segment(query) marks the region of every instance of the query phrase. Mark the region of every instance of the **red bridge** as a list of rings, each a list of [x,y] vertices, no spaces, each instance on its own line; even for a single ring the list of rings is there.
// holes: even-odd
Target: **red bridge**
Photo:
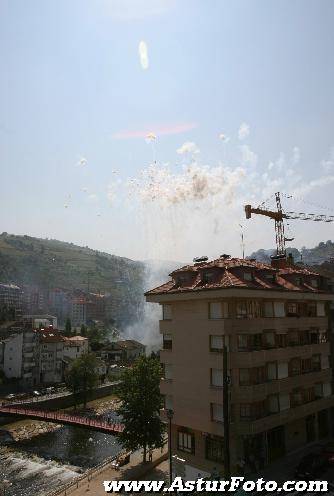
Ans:
[[[124,427],[121,423],[113,421],[109,422],[101,419],[94,419],[77,415],[74,415],[56,411],[49,411],[6,405],[0,405],[0,415],[8,415],[25,417],[37,420],[81,427],[110,434],[118,434],[123,431]]]

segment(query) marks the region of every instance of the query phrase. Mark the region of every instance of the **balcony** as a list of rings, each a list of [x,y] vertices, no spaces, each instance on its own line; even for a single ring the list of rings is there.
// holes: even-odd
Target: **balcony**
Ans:
[[[267,362],[270,362],[280,360],[288,361],[297,356],[305,356],[306,350],[308,355],[322,354],[329,355],[330,353],[330,345],[329,341],[324,343],[290,346],[279,348],[277,347],[268,349],[249,351],[230,352],[231,368],[248,368],[263,365]]]
[[[277,413],[266,415],[264,417],[252,420],[253,419],[240,419],[237,429],[239,434],[247,435],[260,433],[281,425],[301,419],[317,412],[334,406],[334,397],[332,394],[331,396],[320,398],[296,407],[291,407],[288,409]]]

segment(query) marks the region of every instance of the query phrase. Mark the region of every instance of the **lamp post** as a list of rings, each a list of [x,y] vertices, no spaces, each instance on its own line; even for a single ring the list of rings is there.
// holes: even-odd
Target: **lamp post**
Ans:
[[[167,409],[167,417],[169,422],[168,429],[168,440],[169,460],[169,475],[170,485],[171,485],[173,481],[172,472],[172,436],[171,423],[174,413],[172,409]]]

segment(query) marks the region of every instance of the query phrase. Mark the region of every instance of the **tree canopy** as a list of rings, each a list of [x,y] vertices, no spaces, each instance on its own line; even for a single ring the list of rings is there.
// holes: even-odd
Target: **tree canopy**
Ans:
[[[118,411],[122,418],[124,429],[119,438],[123,446],[128,449],[133,450],[143,448],[143,461],[146,462],[146,457],[147,449],[157,448],[163,446],[163,436],[165,428],[160,419],[159,413],[162,406],[162,399],[159,388],[161,373],[161,367],[159,361],[154,358],[144,356],[137,359],[132,368],[125,371],[121,378],[122,382],[119,387],[118,395],[121,402],[121,406]]]
[[[70,368],[65,377],[65,381],[67,386],[75,395],[79,400],[81,397],[85,408],[86,406],[89,392],[97,385],[98,381],[97,365],[97,360],[95,355],[91,353],[87,353],[74,360]]]

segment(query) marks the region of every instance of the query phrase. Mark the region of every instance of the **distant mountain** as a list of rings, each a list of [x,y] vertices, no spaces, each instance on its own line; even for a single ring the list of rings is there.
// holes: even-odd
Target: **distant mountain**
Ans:
[[[79,246],[73,244],[51,239],[43,239],[26,236],[20,236],[3,233],[0,236],[0,282],[12,282],[17,284],[34,286],[46,291],[53,288],[60,288],[68,290],[79,289],[110,294],[113,301],[114,317],[119,324],[128,325],[136,319],[143,299],[145,266],[140,262]]]
[[[312,248],[308,248],[304,247],[300,250],[293,248],[287,248],[287,253],[291,253],[293,256],[295,261],[303,261],[307,265],[318,265],[329,261],[334,255],[334,243],[330,240],[324,242],[320,242],[316,247]],[[259,261],[266,263],[270,263],[270,256],[275,254],[276,250],[271,249],[267,250],[263,249],[259,249],[251,254],[249,258],[255,258]]]

